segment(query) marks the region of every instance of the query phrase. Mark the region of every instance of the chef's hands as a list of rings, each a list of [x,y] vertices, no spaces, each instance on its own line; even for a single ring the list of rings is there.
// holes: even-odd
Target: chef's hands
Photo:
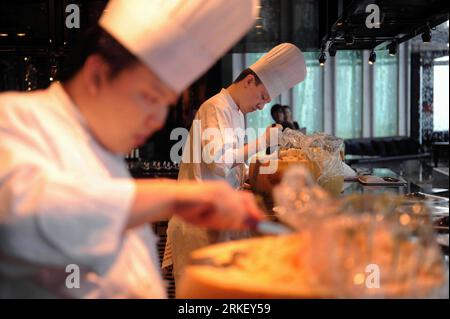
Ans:
[[[181,182],[167,179],[150,180],[146,179],[139,179],[134,182],[134,197],[128,213],[128,218],[124,227],[124,231],[146,224],[170,218],[175,214],[191,223],[213,229],[242,229],[254,227],[257,222],[264,218],[264,214],[257,206],[251,193],[234,191],[225,181],[206,182],[202,183],[190,181]]]
[[[264,218],[264,214],[258,207],[254,199],[253,195],[247,192],[240,192],[233,190],[226,182],[218,181],[217,182],[197,183],[190,183],[178,194],[175,206],[175,213],[186,221],[201,227],[206,227],[212,229],[244,229]]]
[[[278,145],[278,141],[283,129],[282,125],[278,124],[272,124],[266,128],[265,132],[262,136],[265,141],[266,145],[266,147],[272,147]]]

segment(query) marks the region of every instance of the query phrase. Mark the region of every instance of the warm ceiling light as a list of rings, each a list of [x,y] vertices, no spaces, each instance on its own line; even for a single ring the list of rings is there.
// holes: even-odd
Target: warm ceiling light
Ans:
[[[0,37],[8,37],[8,33],[0,33]]]
[[[17,33],[17,36],[20,37],[25,37],[26,35],[26,33]]]

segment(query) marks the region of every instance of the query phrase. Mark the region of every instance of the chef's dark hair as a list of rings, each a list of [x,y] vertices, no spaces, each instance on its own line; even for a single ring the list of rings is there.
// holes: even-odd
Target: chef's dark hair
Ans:
[[[274,104],[271,108],[270,112],[273,119],[274,121],[275,119],[275,114],[281,110],[283,110],[283,106],[279,104]]]
[[[233,83],[237,83],[241,81],[246,78],[250,74],[254,76],[255,80],[255,84],[258,85],[262,83],[260,79],[254,71],[249,68],[248,68],[244,70],[239,74],[239,75],[234,81]]]
[[[89,56],[95,54],[100,55],[109,66],[109,77],[112,79],[117,76],[120,72],[139,63],[139,59],[130,52],[108,33],[99,26],[97,25],[86,31],[68,56],[67,62],[64,67],[59,78],[60,82],[65,82],[71,79],[83,66]]]

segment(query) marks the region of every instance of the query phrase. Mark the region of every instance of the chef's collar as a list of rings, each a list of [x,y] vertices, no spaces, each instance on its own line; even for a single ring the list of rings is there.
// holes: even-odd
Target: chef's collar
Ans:
[[[66,113],[73,119],[79,123],[82,129],[88,130],[88,126],[86,120],[77,107],[74,102],[67,93],[60,82],[53,82],[49,88],[50,93],[56,100],[58,104],[58,107],[63,108]]]
[[[243,114],[241,110],[240,110],[238,106],[235,102],[230,94],[227,89],[223,88],[222,87],[221,94],[222,94],[226,97],[228,104],[234,109]]]

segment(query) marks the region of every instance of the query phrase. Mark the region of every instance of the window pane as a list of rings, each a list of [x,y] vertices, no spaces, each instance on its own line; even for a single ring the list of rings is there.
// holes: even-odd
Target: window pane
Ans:
[[[323,131],[323,68],[319,66],[317,58],[318,52],[304,52],[305,59],[307,66],[308,73],[306,79],[301,83],[297,85],[293,88],[293,103],[292,107],[294,120],[298,122],[300,127],[306,127],[309,134],[318,131]],[[274,104],[281,103],[281,96],[267,104],[263,110],[250,113],[246,115],[247,127],[258,128],[264,128],[273,123],[270,113],[270,109]],[[263,53],[250,53],[246,55],[246,67],[248,67],[265,54]]]
[[[343,138],[354,138],[362,136],[362,100],[363,88],[362,65],[362,51],[339,51],[336,55],[336,112],[336,121],[335,126],[336,132],[336,136]]]
[[[315,52],[304,52],[304,54],[307,66],[307,75],[304,81],[293,88],[293,95],[294,105],[292,106],[293,110],[293,119],[298,122],[300,127],[306,127],[308,134],[318,131],[323,131],[323,68],[318,63],[318,57],[319,53]]]
[[[386,50],[376,52],[377,56],[376,62],[373,66],[375,75],[374,82],[375,89],[374,94],[374,136],[378,137],[385,136],[393,136],[397,135],[398,130],[398,60],[397,55],[391,57]]]
[[[448,92],[449,85],[449,73],[448,57],[439,59],[447,62],[437,64],[436,59],[433,74],[434,78],[433,93],[433,131],[449,131],[449,90]]]
[[[276,101],[270,101],[272,102],[266,104],[263,110],[258,110],[254,112],[252,112],[246,115],[246,119],[247,127],[250,127],[256,129],[254,130],[262,129],[267,127],[274,122],[271,116],[270,111],[271,107],[275,104],[280,103],[280,101],[279,97],[274,100]]]

